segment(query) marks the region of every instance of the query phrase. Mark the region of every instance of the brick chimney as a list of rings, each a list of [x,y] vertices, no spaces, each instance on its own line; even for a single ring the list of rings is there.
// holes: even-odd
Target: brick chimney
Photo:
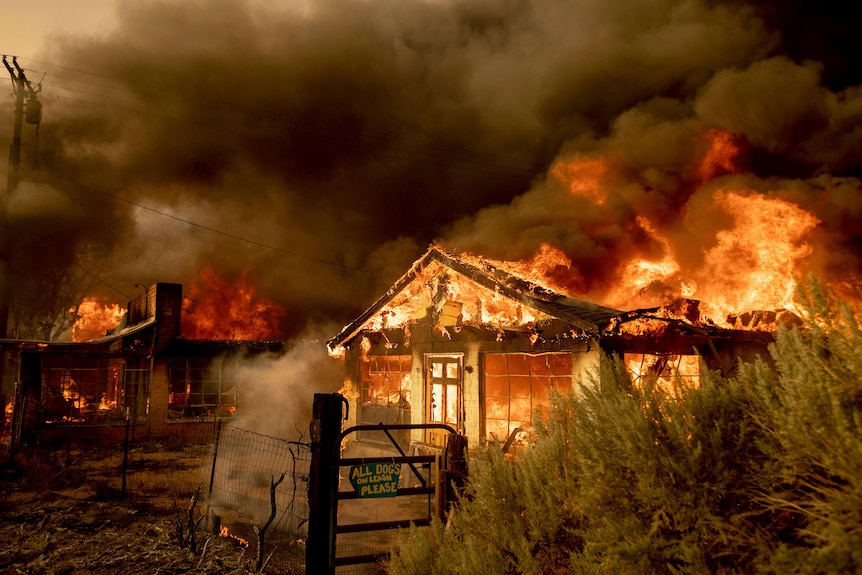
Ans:
[[[181,335],[181,318],[183,297],[182,290],[182,284],[168,283],[157,283],[148,289],[148,306],[151,314],[154,314],[156,322],[156,329],[154,347],[154,351],[161,351],[167,348],[172,340]]]

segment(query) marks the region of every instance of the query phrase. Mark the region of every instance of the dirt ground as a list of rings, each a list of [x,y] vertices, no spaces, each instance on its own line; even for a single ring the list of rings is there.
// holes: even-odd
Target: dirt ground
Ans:
[[[189,535],[188,500],[169,510],[144,498],[124,497],[116,489],[106,489],[98,483],[84,481],[75,485],[58,485],[50,476],[51,469],[40,469],[35,472],[19,462],[0,457],[0,575],[115,575],[156,574],[163,575],[246,574],[255,572],[258,557],[254,543],[246,544],[233,537],[223,537],[195,529],[194,545]]]

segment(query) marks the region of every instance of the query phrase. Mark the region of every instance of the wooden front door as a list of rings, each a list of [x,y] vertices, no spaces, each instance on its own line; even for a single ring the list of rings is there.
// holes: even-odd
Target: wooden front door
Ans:
[[[463,355],[425,355],[426,409],[426,423],[446,423],[458,432],[463,430],[464,423],[463,392]],[[426,441],[433,445],[444,446],[449,433],[443,430],[427,430]]]

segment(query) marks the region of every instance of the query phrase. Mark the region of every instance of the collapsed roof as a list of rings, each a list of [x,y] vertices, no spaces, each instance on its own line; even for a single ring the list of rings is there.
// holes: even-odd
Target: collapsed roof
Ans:
[[[402,327],[432,311],[438,315],[452,314],[449,325],[458,322],[504,326],[498,316],[489,321],[487,317],[502,307],[504,299],[516,308],[508,310],[525,324],[549,320],[559,320],[588,337],[601,336],[610,346],[621,345],[628,347],[633,340],[641,340],[635,347],[644,346],[647,340],[656,340],[647,347],[655,347],[656,342],[675,340],[674,348],[691,350],[691,343],[702,340],[712,346],[711,340],[731,338],[742,344],[744,339],[762,345],[772,338],[771,334],[717,328],[711,320],[702,316],[695,300],[679,300],[665,307],[626,311],[621,311],[564,295],[532,282],[482,259],[460,257],[433,245],[389,290],[327,343],[331,350],[348,346],[362,332]],[[465,279],[479,288],[483,293],[458,294],[457,278]],[[523,318],[521,314],[528,314],[534,321]]]
[[[327,342],[331,349],[347,344],[362,331],[381,323],[380,318],[390,313],[394,303],[398,303],[399,296],[403,296],[410,285],[425,278],[427,270],[438,267],[444,271],[450,270],[487,290],[489,294],[502,296],[533,310],[542,315],[561,320],[588,334],[596,335],[615,317],[621,315],[621,311],[560,294],[501,269],[488,262],[475,265],[437,247],[431,247],[388,291],[337,335]]]

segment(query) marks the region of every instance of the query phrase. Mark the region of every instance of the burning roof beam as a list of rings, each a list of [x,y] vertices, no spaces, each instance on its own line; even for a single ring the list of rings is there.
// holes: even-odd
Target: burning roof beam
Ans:
[[[383,308],[389,302],[404,290],[427,266],[436,261],[488,290],[501,294],[524,305],[565,321],[587,334],[596,335],[600,332],[600,328],[622,312],[587,302],[572,299],[553,292],[543,287],[501,270],[486,262],[482,270],[435,246],[430,248],[386,293],[356,319],[345,327],[339,334],[327,342],[330,349],[334,349],[351,341]]]

